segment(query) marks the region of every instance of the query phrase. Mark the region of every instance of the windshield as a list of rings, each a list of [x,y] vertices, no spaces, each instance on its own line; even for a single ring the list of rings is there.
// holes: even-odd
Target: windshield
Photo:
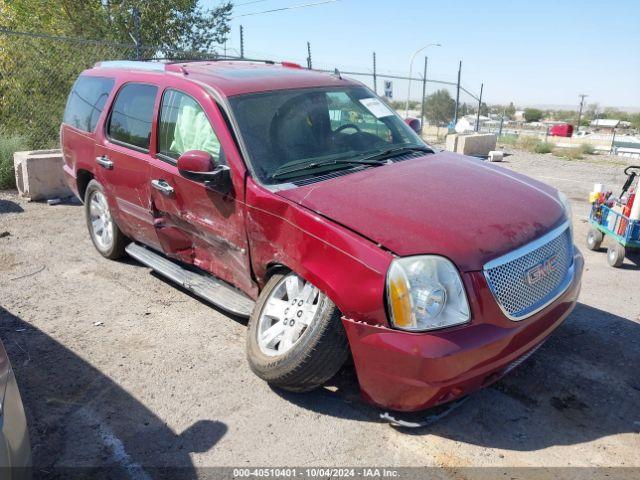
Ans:
[[[360,166],[364,164],[349,164],[349,160],[366,158],[379,153],[382,161],[386,152],[396,152],[404,147],[423,149],[428,148],[414,131],[409,128],[392,109],[365,87],[350,87],[345,89],[322,88],[276,91],[238,96],[230,98],[231,106],[249,155],[253,172],[261,182],[269,184],[282,182],[283,171],[293,177],[320,175],[330,169]]]

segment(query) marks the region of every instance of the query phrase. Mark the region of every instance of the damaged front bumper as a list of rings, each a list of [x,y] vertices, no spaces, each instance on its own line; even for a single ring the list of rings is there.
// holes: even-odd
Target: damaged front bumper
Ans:
[[[467,285],[472,285],[473,305],[473,319],[469,324],[444,330],[420,333],[405,332],[343,318],[343,322],[350,344],[362,395],[369,402],[381,407],[402,411],[418,411],[457,399],[494,382],[521,363],[558,327],[574,308],[579,294],[584,260],[577,250],[574,257],[575,275],[567,290],[551,304],[536,314],[520,322],[510,321],[498,307],[481,272],[473,272]]]

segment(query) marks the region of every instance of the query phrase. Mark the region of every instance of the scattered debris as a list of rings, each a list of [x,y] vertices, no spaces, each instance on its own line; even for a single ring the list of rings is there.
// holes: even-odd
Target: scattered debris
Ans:
[[[104,325],[104,322],[100,321],[97,321],[92,324],[95,326],[99,326]]]
[[[3,231],[1,232],[0,233],[0,238],[3,238],[8,237],[12,234],[8,231]]]
[[[53,198],[47,200],[47,204],[51,206],[56,205],[58,205],[62,203],[62,200],[59,198]]]
[[[12,281],[28,277],[32,276],[44,270],[45,268],[44,264],[43,266],[42,266],[38,269],[32,272],[22,275],[15,277],[9,279],[12,280]]]
[[[425,414],[424,412],[410,413],[394,412],[392,416],[389,412],[380,413],[380,419],[388,422],[391,426],[403,428],[422,428],[433,424],[440,420],[451,413],[467,401],[468,397],[462,397],[462,398],[441,407],[437,407],[433,410],[438,413]]]

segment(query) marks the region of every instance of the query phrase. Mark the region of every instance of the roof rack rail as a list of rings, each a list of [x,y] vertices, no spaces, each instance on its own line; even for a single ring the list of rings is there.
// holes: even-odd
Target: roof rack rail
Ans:
[[[155,71],[165,71],[165,63],[146,61],[115,60],[117,61],[105,61],[97,62],[94,67],[97,68],[113,68],[134,70]]]

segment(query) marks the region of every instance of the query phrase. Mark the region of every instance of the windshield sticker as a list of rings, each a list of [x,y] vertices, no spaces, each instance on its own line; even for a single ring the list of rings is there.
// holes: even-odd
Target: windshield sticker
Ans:
[[[392,110],[382,102],[376,98],[366,98],[359,100],[362,105],[377,118],[381,118],[391,116],[394,114]]]

